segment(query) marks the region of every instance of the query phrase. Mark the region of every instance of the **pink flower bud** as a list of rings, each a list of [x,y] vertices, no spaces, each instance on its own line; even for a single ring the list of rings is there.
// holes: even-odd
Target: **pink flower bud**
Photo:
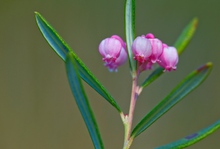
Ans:
[[[102,60],[106,63],[104,65],[109,68],[109,71],[117,71],[117,67],[121,65],[126,61],[127,57],[126,45],[124,41],[118,36],[117,35],[113,35],[112,37],[102,40],[100,44],[99,45],[99,53],[103,56]]]
[[[162,54],[159,59],[161,60],[157,62],[159,63],[158,64],[166,70],[163,71],[167,71],[176,70],[176,66],[178,62],[178,55],[177,51],[175,47],[172,47],[164,46],[164,49]]]
[[[153,34],[152,33],[148,33],[147,35],[146,33],[146,38],[151,39],[155,38]]]
[[[139,64],[145,63],[148,59],[152,53],[152,49],[151,42],[146,38],[144,37],[146,36],[138,36],[134,41],[132,45],[132,51],[134,55],[134,59],[138,61]]]
[[[150,57],[148,58],[150,59],[152,63],[156,63],[159,59],[158,59],[162,53],[163,51],[163,47],[162,43],[163,44],[159,39],[155,38],[153,34],[151,33],[150,33],[146,35],[146,39],[147,38],[150,40],[152,48],[152,53]]]

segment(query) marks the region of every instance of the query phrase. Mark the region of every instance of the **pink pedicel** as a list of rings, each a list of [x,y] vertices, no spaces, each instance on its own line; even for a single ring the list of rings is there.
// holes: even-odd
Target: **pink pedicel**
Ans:
[[[163,44],[159,39],[155,38],[155,36],[151,33],[150,33],[145,36],[145,37],[149,39],[151,43],[152,49],[152,53],[150,57],[149,58],[152,63],[156,63],[159,59],[158,59],[162,53],[163,51]]]
[[[102,40],[100,44],[99,45],[99,53],[103,56],[102,60],[106,63],[103,64],[108,68],[110,72],[115,71],[117,71],[118,66],[122,65],[126,60],[127,58],[126,44],[125,43],[119,36],[115,35],[112,36],[112,37]]]
[[[140,72],[148,70],[151,70],[153,66],[153,63],[150,61],[146,61],[146,62],[138,66],[138,71]]]
[[[158,64],[166,70],[163,71],[167,71],[176,70],[176,66],[178,62],[178,55],[177,51],[175,47],[171,47],[167,46],[164,44],[165,45],[163,51],[162,55],[159,58],[160,61],[158,61]]]
[[[146,62],[152,53],[152,49],[151,42],[144,36],[138,36],[134,41],[132,45],[132,51],[134,55],[134,59],[137,60],[139,64],[142,64]]]

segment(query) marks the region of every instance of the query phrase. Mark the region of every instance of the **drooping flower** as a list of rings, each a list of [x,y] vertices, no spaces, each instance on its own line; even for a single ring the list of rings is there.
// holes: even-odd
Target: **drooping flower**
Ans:
[[[159,59],[158,59],[162,53],[163,52],[163,48],[162,43],[159,39],[155,38],[153,34],[151,33],[150,33],[146,35],[146,38],[149,39],[150,43],[151,42],[152,49],[152,53],[150,57],[149,58],[152,63],[156,63]]]
[[[139,64],[142,64],[146,62],[152,53],[152,48],[151,43],[143,34],[142,36],[138,36],[134,41],[132,45],[132,51],[134,55],[134,59],[138,61]]]
[[[163,71],[167,71],[176,70],[176,66],[178,62],[178,55],[177,51],[175,47],[170,47],[165,44],[163,44],[164,50],[163,48],[163,52],[162,54],[159,58],[160,61],[158,61],[158,64],[166,70]]]
[[[107,67],[108,67],[109,71],[117,71],[118,66],[122,65],[126,60],[127,58],[126,44],[125,43],[119,36],[115,35],[114,35],[109,38],[107,38],[101,41],[101,43],[99,45],[99,53],[103,56],[102,60],[106,63],[103,64]]]

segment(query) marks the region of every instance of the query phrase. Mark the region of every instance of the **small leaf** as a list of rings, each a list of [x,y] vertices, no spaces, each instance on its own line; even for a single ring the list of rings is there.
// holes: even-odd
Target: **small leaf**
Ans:
[[[194,71],[190,74],[174,88],[170,94],[169,94],[156,106],[140,121],[134,129],[132,133],[132,137],[136,137],[137,136],[145,130],[159,118],[169,110],[176,104],[180,101],[188,94],[203,82],[209,74],[212,68],[212,63],[207,63],[198,69]]]
[[[184,51],[186,47],[189,43],[194,34],[198,24],[198,19],[196,18],[194,18],[185,28],[182,32],[178,39],[177,40],[174,45],[174,48],[175,46],[177,50],[179,55]],[[163,68],[159,67],[155,69],[145,80],[142,84],[141,87],[143,88],[147,86],[155,80],[160,76],[163,74]]]
[[[218,120],[218,121],[214,123],[206,128],[203,129],[198,132],[192,134],[181,139],[166,145],[155,148],[156,149],[180,149],[185,148],[194,144],[203,139],[209,135],[213,133],[218,129],[220,128],[220,120]]]
[[[134,39],[135,37],[135,0],[126,0],[125,5],[125,26],[126,42],[128,51],[129,61],[130,67],[132,72],[135,72],[136,70],[136,63],[133,58],[132,49],[131,47]]]
[[[35,12],[35,13],[37,24],[41,32],[49,44],[53,49],[61,58],[64,61],[66,61],[66,57],[67,53],[71,51],[72,52],[72,56],[75,58],[79,73],[82,79],[87,83],[102,96],[113,106],[120,112],[122,111],[114,99],[102,85],[97,79],[85,65],[81,60],[71,49],[53,28],[38,12]]]
[[[96,121],[91,108],[84,90],[78,70],[77,65],[72,52],[69,52],[69,53],[66,58],[66,69],[69,82],[72,92],[78,107],[80,111],[89,132],[95,148],[98,149],[104,149],[102,141],[98,128]]]
[[[190,42],[195,32],[198,25],[198,19],[196,18],[194,18],[185,28],[177,40],[174,45],[175,48],[176,46],[179,55],[184,51],[186,47]]]

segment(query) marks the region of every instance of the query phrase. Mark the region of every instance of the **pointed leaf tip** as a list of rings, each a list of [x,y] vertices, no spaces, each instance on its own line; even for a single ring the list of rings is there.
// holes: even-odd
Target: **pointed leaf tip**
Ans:
[[[194,27],[197,28],[199,20],[196,16],[194,19]]]
[[[207,77],[210,73],[212,69],[211,69],[212,64],[213,63],[209,62],[197,69],[191,73],[176,86],[164,99],[147,114],[146,115],[136,126],[133,130],[132,132],[132,136],[133,138],[137,136],[144,131],[158,119],[164,114],[168,111],[176,104],[179,102],[187,95],[202,83]]]
[[[46,20],[46,19],[37,12],[35,12],[36,21],[39,28],[42,34],[46,40],[59,57],[60,57],[65,63],[67,54],[71,51],[72,55],[76,61],[77,67],[79,71],[80,77],[96,91],[103,97],[114,107],[118,110],[117,111],[121,112],[121,110],[120,108],[114,99],[111,95],[98,80],[86,66],[82,61],[73,51],[61,37],[55,30]]]
[[[178,38],[174,45],[175,48],[176,46],[179,55],[183,52],[191,40],[195,32],[198,25],[198,18],[194,17],[196,18],[193,18],[189,24],[185,27],[181,34]]]
[[[213,67],[213,63],[212,62],[208,62],[208,63],[204,65],[197,69],[197,73],[199,73],[205,69],[212,68]]]
[[[194,144],[205,138],[216,131],[220,128],[220,120],[217,121],[211,125],[197,132],[187,136],[183,138],[168,144],[155,148],[156,149],[169,149],[167,148],[171,149],[176,148],[174,149],[179,148],[185,148]]]

